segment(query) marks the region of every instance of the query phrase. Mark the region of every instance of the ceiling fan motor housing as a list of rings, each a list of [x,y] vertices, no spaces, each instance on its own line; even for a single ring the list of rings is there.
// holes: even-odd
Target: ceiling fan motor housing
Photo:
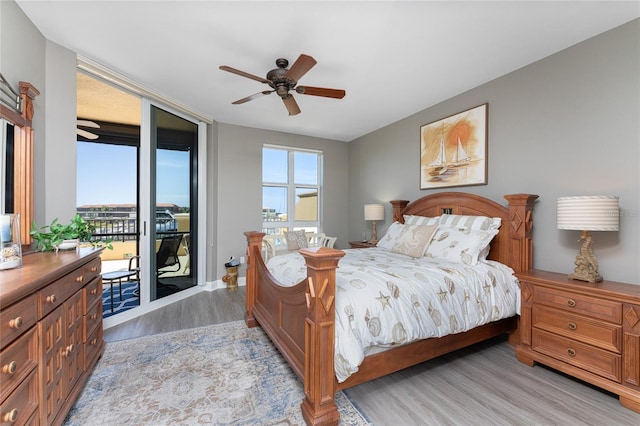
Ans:
[[[287,59],[283,58],[279,58],[275,61],[278,68],[270,70],[265,77],[272,82],[268,85],[273,88],[279,96],[283,98],[289,96],[289,90],[293,89],[298,82],[284,77],[288,71],[287,67],[289,63]]]

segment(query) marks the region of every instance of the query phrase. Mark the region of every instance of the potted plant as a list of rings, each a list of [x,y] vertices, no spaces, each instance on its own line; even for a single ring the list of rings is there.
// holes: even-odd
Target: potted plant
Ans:
[[[88,222],[78,214],[75,214],[70,223],[65,225],[59,223],[57,218],[52,221],[51,224],[40,227],[33,221],[30,234],[35,242],[35,251],[49,251],[63,249],[75,248],[81,243],[85,242],[97,247],[104,247],[112,249],[111,240],[97,240],[92,238],[96,227]]]

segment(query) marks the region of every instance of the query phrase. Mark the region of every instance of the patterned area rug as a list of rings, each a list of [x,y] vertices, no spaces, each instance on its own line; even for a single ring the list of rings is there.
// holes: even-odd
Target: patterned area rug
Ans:
[[[122,299],[120,295],[117,282],[113,284],[114,308],[112,312],[111,307],[111,290],[109,284],[104,284],[102,297],[103,301],[103,318],[123,312],[138,306],[140,305],[139,297],[133,292],[138,289],[138,283],[135,281],[125,282],[122,283]]]
[[[304,425],[300,409],[303,393],[302,384],[260,328],[247,328],[243,321],[228,323],[115,342],[107,343],[105,352],[76,403],[65,420],[65,425],[218,425]],[[336,397],[342,425],[367,425],[368,423],[343,393],[339,392]]]

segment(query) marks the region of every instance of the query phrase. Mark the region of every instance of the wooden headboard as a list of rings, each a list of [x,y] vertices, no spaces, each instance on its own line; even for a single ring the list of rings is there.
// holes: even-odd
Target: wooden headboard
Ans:
[[[539,195],[529,194],[513,194],[503,196],[508,202],[508,208],[488,199],[474,194],[459,192],[442,192],[423,197],[410,203],[406,200],[391,200],[394,221],[404,223],[404,215],[414,215],[430,217],[435,217],[444,214],[472,215],[494,217],[499,217],[503,220],[499,232],[491,243],[491,249],[488,258],[508,265],[516,272],[526,271],[533,267],[533,250],[532,235],[533,221],[532,216],[533,206]]]

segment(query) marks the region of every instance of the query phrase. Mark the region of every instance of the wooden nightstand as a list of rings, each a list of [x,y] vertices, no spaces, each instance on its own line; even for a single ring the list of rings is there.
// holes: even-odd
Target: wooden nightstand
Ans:
[[[351,248],[367,248],[376,247],[376,244],[372,244],[366,241],[349,241]]]
[[[522,298],[520,326],[521,343],[515,348],[519,361],[531,366],[538,362],[617,394],[622,405],[640,413],[640,285],[636,285],[605,281],[597,283],[590,283],[568,279],[566,274],[533,270],[517,274],[520,281]]]

